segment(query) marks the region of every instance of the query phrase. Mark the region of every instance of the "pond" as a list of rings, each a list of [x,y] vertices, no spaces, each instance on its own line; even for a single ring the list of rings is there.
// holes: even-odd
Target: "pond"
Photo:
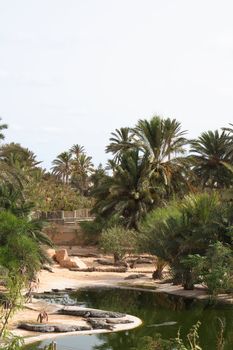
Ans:
[[[138,317],[143,320],[143,325],[133,330],[113,333],[81,336],[69,336],[61,337],[56,339],[58,350],[128,350],[138,346],[139,340],[142,341],[143,337],[149,336],[154,337],[156,333],[160,333],[163,339],[175,338],[179,329],[180,329],[181,336],[184,340],[189,330],[197,321],[201,322],[199,334],[200,336],[200,342],[204,350],[214,350],[218,331],[219,318],[224,322],[225,326],[224,332],[225,344],[224,350],[233,350],[233,308],[230,306],[209,306],[203,303],[191,300],[160,293],[155,293],[148,291],[142,291],[115,289],[90,289],[86,290],[80,290],[69,295],[72,303],[76,302],[87,307],[103,309],[104,310],[124,312]],[[51,342],[49,341],[45,341],[25,347],[26,350],[40,349]]]

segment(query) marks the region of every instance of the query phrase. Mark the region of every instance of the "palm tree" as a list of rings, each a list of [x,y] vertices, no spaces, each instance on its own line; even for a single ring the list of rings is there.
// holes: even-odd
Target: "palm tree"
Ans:
[[[232,162],[232,142],[229,137],[229,134],[224,131],[220,133],[217,129],[215,132],[210,131],[202,133],[198,139],[191,141],[191,147],[190,151],[191,155],[190,158],[193,164],[193,169],[197,177],[198,181],[202,186],[202,187],[219,188],[229,187],[232,183],[233,177],[232,172],[230,169]]]
[[[69,180],[69,178],[71,174],[71,164],[72,156],[70,152],[62,152],[62,153],[58,155],[56,159],[52,161],[53,166],[52,169],[52,173],[60,178],[63,182],[67,184]]]
[[[137,145],[139,148],[149,160],[152,168],[154,183],[164,187],[167,193],[173,192],[180,187],[187,188],[188,184],[187,177],[188,167],[187,158],[179,157],[185,153],[185,145],[187,144],[187,140],[185,137],[186,131],[181,131],[181,124],[175,119],[163,119],[158,116],[154,116],[151,120],[140,120],[134,130],[137,140]]]
[[[119,162],[120,158],[123,153],[131,148],[132,148],[134,140],[134,135],[132,131],[133,130],[128,127],[122,127],[124,128],[116,129],[115,132],[111,133],[112,137],[110,139],[110,144],[106,147],[106,151],[107,153],[111,152],[114,156],[114,160],[117,164]]]
[[[121,163],[116,166],[114,177],[106,176],[105,180],[93,191],[96,201],[93,211],[103,217],[108,218],[114,217],[124,225],[130,228],[137,228],[139,222],[153,205],[157,198],[157,193],[150,183],[150,166],[146,157],[141,157],[139,150],[135,149],[127,152],[122,156]]]
[[[98,167],[94,170],[90,177],[90,180],[93,187],[95,188],[97,187],[103,182],[107,175],[105,167],[104,169],[101,163],[100,163]]]
[[[9,182],[5,182],[0,184],[0,211],[5,210],[12,212],[14,215],[23,217],[28,216],[30,212],[34,206],[33,206],[32,202],[29,201],[25,199],[24,187],[16,186],[16,185]]]
[[[75,156],[75,158],[79,158],[80,155],[85,153],[85,151],[84,147],[78,144],[74,144],[70,149],[71,154]]]
[[[0,135],[0,140],[4,140],[5,138],[4,134],[2,132],[3,130],[8,129],[8,125],[6,124],[0,124]],[[0,118],[0,123],[1,123],[2,118]]]
[[[79,190],[82,195],[87,194],[89,188],[90,182],[90,176],[93,172],[94,170],[93,168],[92,157],[88,156],[84,153],[80,153],[79,156],[72,160],[72,168],[71,183]]]
[[[230,169],[233,173],[233,124],[229,123],[230,127],[227,128],[223,128],[221,129],[228,133],[228,136],[230,141],[230,145],[228,147],[228,153],[231,160],[231,166],[229,167],[229,171]]]
[[[24,180],[28,181],[34,174],[36,172],[40,169],[38,166],[41,162],[36,160],[36,156],[33,152],[17,143],[9,143],[11,144],[6,144],[1,147],[0,150],[0,163],[2,164],[6,163],[5,164],[9,166],[9,168],[15,169],[15,170]]]
[[[178,154],[182,154],[185,152],[184,147],[187,143],[187,139],[183,136],[187,133],[181,130],[181,124],[175,119],[171,120],[171,118],[163,119],[158,116],[154,116],[150,121],[146,120],[140,120],[134,130],[138,138],[138,143],[141,148],[150,155],[151,161],[157,164],[171,159],[171,157]]]
[[[33,274],[34,270],[32,263],[33,251],[27,251],[28,256],[25,255],[24,248],[29,248],[29,246],[35,249],[35,252],[38,258],[37,263],[49,262],[49,260],[44,250],[44,245],[53,246],[51,241],[42,231],[42,222],[35,220],[31,220],[25,217],[17,217],[12,213],[8,211],[0,211],[0,235],[1,259],[3,260],[4,255],[6,254],[6,262],[9,268],[14,268],[14,265],[10,266],[12,262],[19,263],[23,268],[25,261],[27,269]],[[26,246],[23,246],[25,242]],[[30,265],[30,259],[32,260]]]

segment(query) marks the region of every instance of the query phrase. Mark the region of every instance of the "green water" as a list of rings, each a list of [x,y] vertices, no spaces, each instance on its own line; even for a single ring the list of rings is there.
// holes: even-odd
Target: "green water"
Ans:
[[[82,302],[85,306],[102,309],[123,312],[134,315],[142,319],[143,325],[133,330],[107,334],[84,336],[68,336],[55,339],[59,350],[129,350],[133,347],[137,347],[139,340],[146,336],[154,337],[155,333],[160,333],[164,339],[175,338],[180,328],[181,337],[185,339],[185,335],[193,324],[201,320],[200,335],[200,342],[204,350],[215,350],[216,337],[218,326],[217,318],[221,318],[225,324],[224,336],[225,340],[225,345],[224,350],[233,350],[233,308],[229,306],[208,306],[194,301],[146,291],[141,292],[139,291],[114,289],[90,289],[73,293],[69,296],[78,303]],[[26,347],[26,349],[40,349],[49,343],[49,340]],[[155,326],[166,322],[173,322],[176,324]]]

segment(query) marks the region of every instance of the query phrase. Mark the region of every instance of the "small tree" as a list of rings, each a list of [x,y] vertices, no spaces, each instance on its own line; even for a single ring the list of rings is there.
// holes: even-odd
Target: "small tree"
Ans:
[[[126,254],[131,252],[136,249],[136,232],[133,230],[126,229],[120,226],[114,226],[114,227],[104,230],[101,235],[101,245],[105,252],[108,253],[113,254],[114,258],[114,262],[115,264],[119,263],[123,259]]]

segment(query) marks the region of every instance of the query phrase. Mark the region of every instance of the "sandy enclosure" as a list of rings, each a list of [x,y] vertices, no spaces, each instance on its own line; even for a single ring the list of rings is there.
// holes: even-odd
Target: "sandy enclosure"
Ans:
[[[43,270],[38,275],[40,281],[39,285],[38,292],[52,291],[52,289],[56,289],[63,290],[67,288],[77,289],[95,287],[114,287],[131,289],[146,290],[153,292],[162,292],[179,296],[204,300],[209,298],[203,286],[192,291],[184,291],[181,286],[175,286],[169,283],[160,283],[160,281],[154,281],[151,277],[155,267],[153,264],[140,264],[124,273],[114,272],[87,272],[71,271],[65,268],[62,268],[57,264],[52,265],[53,273]],[[56,306],[34,299],[31,304],[26,304],[24,309],[14,315],[11,321],[10,326],[14,333],[26,337],[26,343],[49,338],[54,338],[58,334],[47,334],[35,333],[23,330],[17,329],[18,322],[27,321],[35,322],[39,312],[45,310],[49,315],[49,323],[59,323],[72,324],[74,321],[83,324],[83,318],[77,319],[77,317],[58,315],[52,315],[56,310]],[[110,259],[112,257],[100,255],[96,248],[84,248],[76,247],[68,250],[69,254],[75,255],[79,256],[88,267],[99,266],[95,261],[98,257]],[[137,318],[133,318],[135,323],[124,325],[117,325],[115,331],[137,327],[142,322]],[[232,295],[220,295],[218,299],[223,302],[228,303],[233,303],[233,299]],[[71,332],[74,334],[88,334],[93,333],[110,332],[107,330],[91,330],[93,331]],[[125,280],[127,276],[140,273],[144,275],[140,278]],[[94,255],[87,257],[81,255],[87,255],[89,254]],[[71,333],[63,333],[59,335],[67,335]]]

